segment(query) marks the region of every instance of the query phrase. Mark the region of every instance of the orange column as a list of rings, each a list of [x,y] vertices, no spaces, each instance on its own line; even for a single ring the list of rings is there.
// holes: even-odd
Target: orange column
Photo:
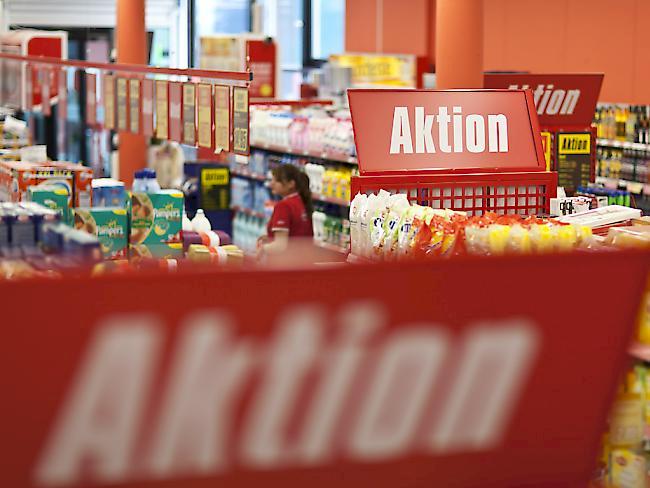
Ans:
[[[437,0],[436,4],[435,35],[435,44],[436,54],[435,61],[437,77],[437,87],[441,89],[464,88],[481,88],[483,84],[483,0]]]
[[[146,51],[145,8],[145,0],[117,0],[117,8],[116,37],[117,63],[134,64],[147,64]],[[144,136],[125,133],[119,133],[119,176],[129,187],[132,183],[134,171],[146,167],[146,160],[147,144]]]

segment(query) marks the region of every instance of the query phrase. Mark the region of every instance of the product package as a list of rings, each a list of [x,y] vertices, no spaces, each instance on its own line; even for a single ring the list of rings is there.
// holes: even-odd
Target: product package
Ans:
[[[100,243],[102,252],[105,258],[110,259],[124,259],[127,255],[127,243],[128,245],[127,232],[128,226],[126,209],[117,208],[111,209],[105,208],[89,208],[85,209],[75,209],[74,214],[74,225],[75,229],[82,230],[91,235],[96,236]]]
[[[0,161],[0,201],[18,202],[27,200],[28,188],[32,186],[46,185],[52,187],[56,186],[67,190],[70,195],[74,195],[74,172],[69,169],[55,167],[46,163],[41,164],[11,161]]]
[[[92,201],[94,207],[125,207],[127,197],[124,183],[111,178],[101,178],[92,180]]]
[[[181,259],[183,256],[183,243],[166,243],[164,244],[143,244],[129,245],[129,256],[131,260],[146,259]]]
[[[351,254],[357,256],[361,255],[360,243],[361,225],[361,209],[366,206],[367,202],[368,196],[364,194],[358,193],[351,202],[349,214],[350,218],[351,249]]]
[[[58,212],[61,216],[61,221],[66,224],[71,224],[72,211],[71,210],[71,196],[67,189],[59,187],[50,187],[46,185],[29,187],[28,192],[29,201],[37,203],[45,207]]]
[[[130,244],[157,244],[181,242],[183,199],[183,193],[176,190],[162,190],[155,193],[133,193],[131,197],[131,225]]]
[[[48,163],[48,164],[56,168],[73,172],[73,201],[74,207],[83,208],[92,206],[92,190],[93,172],[91,168],[84,166],[80,164],[62,161],[56,161]]]

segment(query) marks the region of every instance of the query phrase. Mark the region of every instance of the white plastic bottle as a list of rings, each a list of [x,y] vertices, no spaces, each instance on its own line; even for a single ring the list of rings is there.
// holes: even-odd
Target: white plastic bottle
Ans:
[[[203,209],[198,209],[195,216],[191,221],[192,227],[193,232],[208,232],[212,230],[210,222],[205,215]]]
[[[193,229],[192,223],[190,219],[189,219],[185,210],[184,208],[182,216],[182,230],[186,232],[188,231],[192,231]]]

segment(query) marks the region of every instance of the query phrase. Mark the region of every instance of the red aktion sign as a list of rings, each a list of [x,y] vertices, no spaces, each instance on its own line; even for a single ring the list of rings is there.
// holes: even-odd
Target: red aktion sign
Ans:
[[[592,123],[604,75],[600,73],[567,74],[494,73],[485,73],[484,78],[484,88],[511,89],[532,89],[540,123],[544,127],[553,126],[572,126],[589,127]]]
[[[409,171],[413,172],[446,171],[484,172],[495,171],[545,171],[545,162],[539,134],[540,130],[530,92],[502,90],[348,90],[360,171],[362,175],[380,174]]]
[[[105,486],[167,488],[249,487],[320,488],[466,487],[585,486],[595,461],[608,410],[623,364],[650,261],[647,254],[629,252],[459,260],[287,271],[183,272],[173,275],[108,276],[90,280],[0,282],[4,326],[0,350],[0,387],[3,394],[0,422],[0,486],[13,488]],[[572,276],[589,285],[606,276],[616,287],[572,286],[569,296],[544,302],[560,276]]]

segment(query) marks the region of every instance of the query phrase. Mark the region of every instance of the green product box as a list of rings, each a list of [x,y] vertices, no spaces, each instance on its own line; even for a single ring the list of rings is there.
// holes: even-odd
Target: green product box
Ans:
[[[62,188],[32,186],[28,188],[29,200],[42,205],[52,210],[58,211],[61,215],[61,222],[70,225],[72,224],[72,214],[70,206],[71,200],[70,195],[67,189]]]
[[[145,245],[147,244],[129,245],[129,251],[130,259],[136,260],[139,259],[181,259],[184,255],[182,243],[168,243],[164,244],[155,244]]]
[[[125,259],[127,256],[128,245],[127,230],[128,219],[126,210],[121,208],[87,208],[87,209],[74,209],[74,227],[96,236],[99,240],[104,257],[108,259]]]
[[[183,199],[183,193],[177,190],[163,190],[155,193],[133,193],[131,197],[131,220],[130,243],[135,245],[140,244],[146,245],[181,242]]]

